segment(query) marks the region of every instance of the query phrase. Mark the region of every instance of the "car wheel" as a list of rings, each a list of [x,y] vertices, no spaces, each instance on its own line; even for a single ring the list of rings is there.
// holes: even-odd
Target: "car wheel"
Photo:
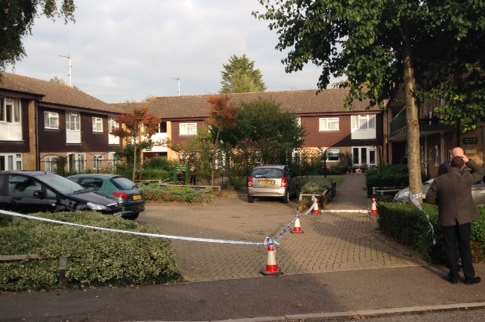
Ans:
[[[282,199],[282,202],[285,203],[289,203],[290,199],[290,196],[288,191],[286,191],[285,195]]]
[[[138,218],[139,214],[140,213],[129,213],[131,214],[123,215],[122,214],[122,218],[125,219],[130,220],[134,220]]]
[[[248,195],[248,202],[250,203],[254,203],[255,200],[253,196]]]

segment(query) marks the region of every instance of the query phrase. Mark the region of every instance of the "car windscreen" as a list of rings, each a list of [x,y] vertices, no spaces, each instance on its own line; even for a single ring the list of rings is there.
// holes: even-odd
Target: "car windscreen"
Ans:
[[[130,190],[135,188],[137,186],[132,181],[126,178],[122,177],[116,177],[112,179],[112,180],[115,185],[118,188],[122,190]]]
[[[282,169],[274,168],[258,168],[253,170],[251,175],[255,178],[280,178],[284,176],[284,172]]]
[[[85,190],[81,185],[63,177],[55,174],[48,174],[36,176],[36,179],[46,184],[61,193],[67,194],[71,194]]]

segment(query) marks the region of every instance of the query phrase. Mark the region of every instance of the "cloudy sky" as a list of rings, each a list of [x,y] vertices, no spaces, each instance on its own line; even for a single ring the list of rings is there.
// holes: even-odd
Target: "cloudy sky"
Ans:
[[[108,102],[116,102],[141,100],[151,96],[168,96],[177,95],[177,76],[182,79],[182,95],[216,93],[220,87],[222,65],[234,54],[240,55],[244,53],[256,62],[256,67],[261,69],[268,90],[315,89],[319,72],[315,66],[309,65],[300,73],[286,74],[280,61],[284,55],[275,50],[276,35],[268,29],[266,23],[255,19],[250,13],[259,7],[257,0],[140,0],[136,1],[118,0],[77,0],[76,23],[64,25],[63,20],[54,21],[39,18],[34,26],[32,35],[25,39],[26,57],[14,67],[17,73],[48,80],[56,76],[67,80],[67,61],[58,55],[71,53],[73,60],[73,84],[85,91]]]

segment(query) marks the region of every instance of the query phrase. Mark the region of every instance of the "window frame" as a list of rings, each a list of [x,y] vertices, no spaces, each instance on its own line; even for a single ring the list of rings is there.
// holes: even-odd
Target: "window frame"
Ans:
[[[351,129],[354,130],[372,130],[376,129],[377,125],[377,123],[376,114],[357,114],[351,116]],[[361,127],[361,122],[364,122],[365,126],[366,127]]]
[[[196,122],[182,122],[180,123],[179,124],[179,136],[196,136],[198,131],[198,123]],[[182,130],[182,129],[184,128],[185,129],[184,134]],[[193,132],[188,130],[191,129],[193,130]]]
[[[23,170],[23,165],[22,154],[20,153],[0,153],[0,157],[3,158],[3,169],[0,168],[0,171],[19,171]],[[10,162],[9,158],[10,160],[11,158],[11,167],[9,166]]]
[[[102,168],[102,164],[104,160],[104,156],[99,154],[97,154],[93,156],[93,169],[96,170],[100,170]]]
[[[81,117],[80,113],[76,112],[67,112],[65,115],[65,121],[66,131],[68,131],[79,132],[81,129]],[[78,122],[73,122],[73,119],[71,119],[72,116],[76,116],[75,120]],[[73,126],[73,124],[75,125],[77,126]]]
[[[103,119],[102,117],[94,117],[93,115],[92,120],[92,132],[95,133],[102,133],[104,132]]]
[[[59,130],[60,122],[60,117],[59,112],[48,111],[44,111],[44,129],[53,130]],[[56,126],[52,126],[52,125],[50,121],[52,120],[56,120]]]
[[[319,120],[319,132],[335,132],[340,131],[340,118],[338,117],[320,117]],[[332,130],[329,126],[330,122],[335,123],[336,123],[336,129],[332,128]]]
[[[0,107],[1,111],[0,116],[0,123],[11,124],[20,124],[22,121],[22,116],[21,103],[20,99],[10,98],[4,97],[0,102],[2,102],[1,106]],[[8,117],[9,113],[6,110],[10,110],[10,120],[9,121],[7,115]],[[17,118],[18,115],[18,120],[16,120]]]
[[[340,160],[340,149],[338,148],[330,148],[325,151],[326,162],[339,162]],[[336,153],[337,157],[336,159],[330,159],[329,156],[330,154],[335,155]]]

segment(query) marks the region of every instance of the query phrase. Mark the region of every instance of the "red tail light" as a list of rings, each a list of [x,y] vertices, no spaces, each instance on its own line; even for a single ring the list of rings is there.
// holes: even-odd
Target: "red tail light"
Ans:
[[[254,185],[254,177],[250,176],[248,177],[248,181],[247,183],[248,187],[253,187]]]
[[[112,196],[120,201],[125,201],[129,199],[129,198],[128,194],[121,192],[114,192],[112,195]]]
[[[288,187],[288,177],[282,177],[281,180],[281,187],[286,187],[284,188]]]

